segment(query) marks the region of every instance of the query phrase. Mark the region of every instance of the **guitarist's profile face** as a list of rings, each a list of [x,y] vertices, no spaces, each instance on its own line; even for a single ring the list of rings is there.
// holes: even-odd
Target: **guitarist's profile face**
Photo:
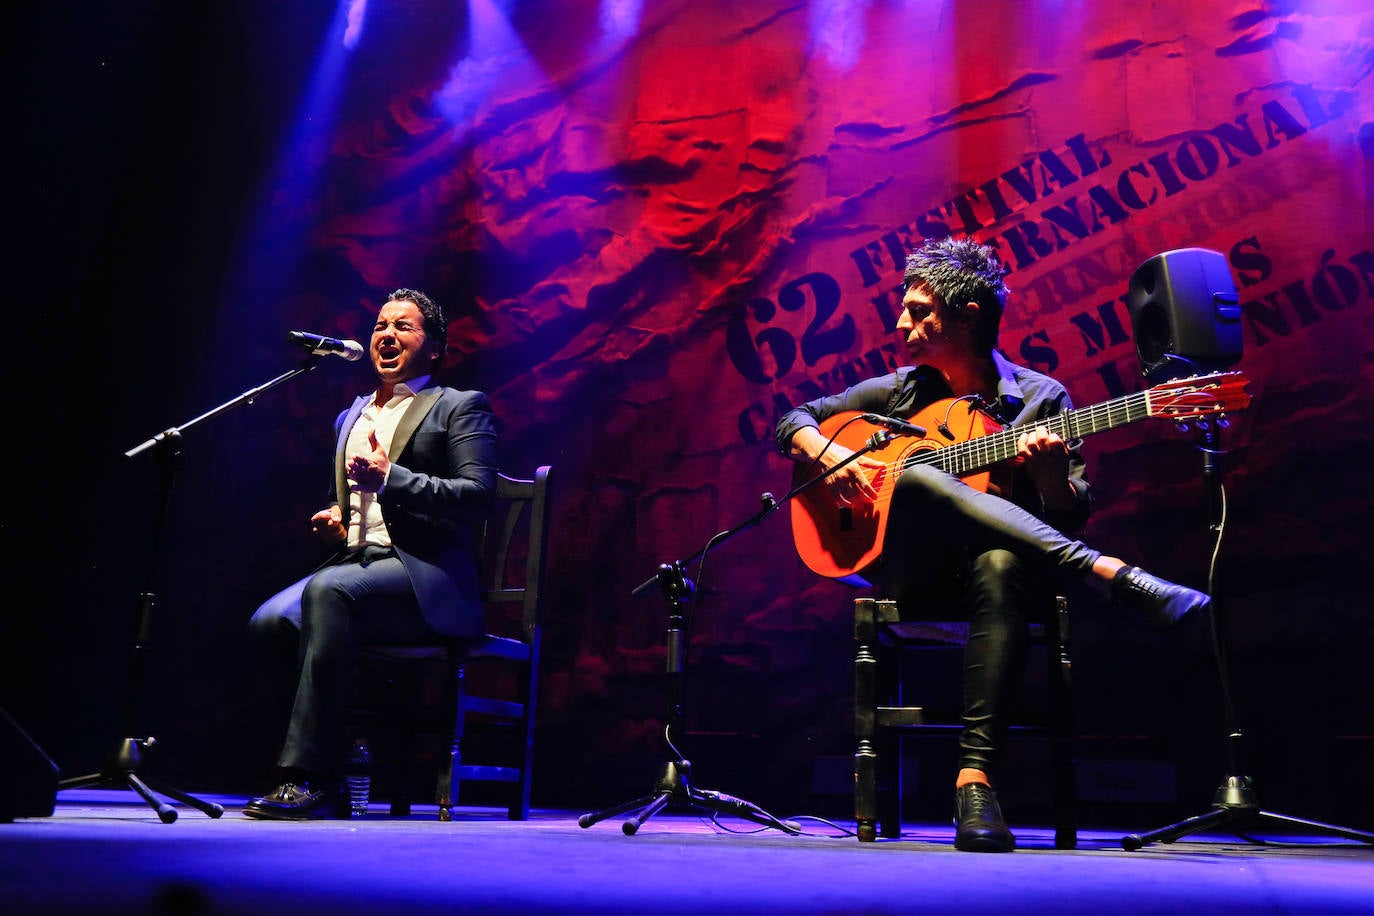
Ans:
[[[963,313],[956,312],[932,296],[925,287],[913,286],[908,288],[903,299],[903,310],[898,319],[896,328],[903,338],[912,365],[925,364],[940,369],[947,369],[958,364],[967,365],[977,357],[974,342],[974,326],[976,322],[977,303],[969,303]]]

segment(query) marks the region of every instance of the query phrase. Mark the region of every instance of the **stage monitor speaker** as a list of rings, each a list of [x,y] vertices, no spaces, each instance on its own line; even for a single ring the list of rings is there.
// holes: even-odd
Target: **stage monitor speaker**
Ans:
[[[1203,248],[1185,248],[1160,253],[1141,264],[1129,279],[1127,303],[1142,374],[1154,382],[1229,368],[1240,360],[1243,349],[1239,298],[1224,254]]]
[[[59,774],[58,768],[9,715],[4,709],[0,707],[0,774],[0,823],[12,821],[16,818],[51,816],[54,810]]]

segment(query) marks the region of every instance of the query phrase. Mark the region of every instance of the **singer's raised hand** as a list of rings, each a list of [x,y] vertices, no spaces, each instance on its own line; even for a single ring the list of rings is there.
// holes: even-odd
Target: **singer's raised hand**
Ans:
[[[371,453],[366,455],[354,455],[348,460],[347,474],[353,491],[375,493],[383,486],[390,463],[386,451],[380,446],[374,431],[369,433],[368,442],[372,449]]]

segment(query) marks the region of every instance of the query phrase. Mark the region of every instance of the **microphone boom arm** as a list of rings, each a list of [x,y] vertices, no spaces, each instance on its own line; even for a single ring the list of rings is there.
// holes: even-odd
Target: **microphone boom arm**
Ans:
[[[675,569],[681,572],[689,564],[702,556],[709,549],[758,524],[775,511],[809,488],[834,475],[837,471],[870,452],[883,448],[890,442],[891,434],[885,430],[878,430],[872,434],[862,447],[823,472],[794,487],[780,499],[767,492],[760,495],[763,505],[759,511],[739,524],[712,537],[707,544],[684,559],[661,565],[657,573],[632,590],[631,597],[639,597],[658,586],[665,586],[664,569]],[[673,594],[667,594],[670,599],[681,597]]]
[[[252,404],[257,397],[296,377],[312,370],[317,366],[321,354],[311,353],[304,364],[252,389],[247,390],[234,398],[178,426],[171,427],[124,452],[125,457],[132,458],[149,450],[176,440],[182,432],[204,421],[220,414],[240,404]]]

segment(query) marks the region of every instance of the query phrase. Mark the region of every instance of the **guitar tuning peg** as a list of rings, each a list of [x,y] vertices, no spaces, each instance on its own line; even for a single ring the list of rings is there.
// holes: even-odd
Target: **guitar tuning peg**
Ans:
[[[1219,428],[1225,429],[1230,428],[1231,422],[1229,418],[1223,414],[1218,416],[1216,422]]]
[[[1189,428],[1189,424],[1182,420],[1176,419],[1174,422],[1175,428],[1180,432],[1187,432]]]
[[[1196,422],[1197,430],[1204,431],[1210,429],[1210,422],[1205,419],[1198,419]]]

